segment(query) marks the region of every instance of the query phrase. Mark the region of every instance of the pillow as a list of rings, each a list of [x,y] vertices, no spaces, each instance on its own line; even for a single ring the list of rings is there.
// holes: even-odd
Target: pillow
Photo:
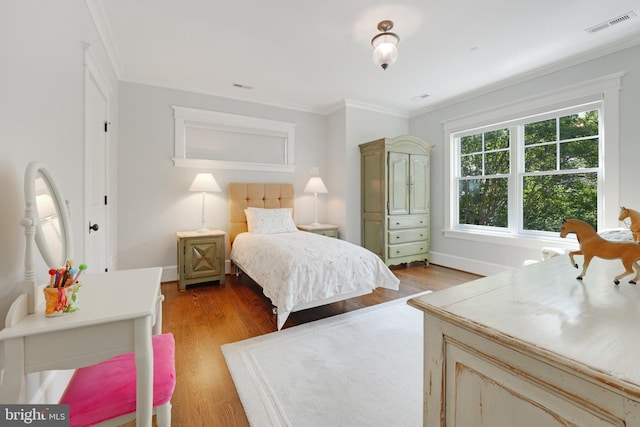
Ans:
[[[248,230],[250,233],[265,234],[284,233],[298,231],[292,217],[292,208],[286,208],[273,209],[251,208],[251,207],[244,210],[246,217]]]

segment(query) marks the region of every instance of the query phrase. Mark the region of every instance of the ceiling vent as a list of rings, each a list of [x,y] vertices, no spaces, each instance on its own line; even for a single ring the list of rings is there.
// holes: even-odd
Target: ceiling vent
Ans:
[[[420,101],[425,99],[429,97],[430,95],[425,93],[411,98],[412,101]]]
[[[252,88],[254,87],[250,86],[244,84],[233,82],[232,85],[233,87],[238,88],[250,90],[254,89]]]
[[[631,11],[630,12],[615,18],[609,20],[589,28],[585,30],[590,33],[594,33],[603,30],[612,26],[626,21],[636,16],[635,12]]]

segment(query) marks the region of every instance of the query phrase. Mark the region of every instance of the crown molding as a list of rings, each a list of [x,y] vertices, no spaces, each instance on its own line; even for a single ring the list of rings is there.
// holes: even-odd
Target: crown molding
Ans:
[[[350,99],[343,99],[335,104],[323,112],[326,116],[341,109],[346,108],[354,108],[383,114],[397,117],[407,119],[411,116],[407,111],[390,108],[368,103]]]
[[[410,113],[410,118],[412,118],[483,95],[518,84],[577,65],[611,54],[639,45],[640,45],[640,35],[634,35],[622,41],[599,48],[544,66],[535,69],[501,81],[483,87],[473,91],[467,92],[458,96],[454,96],[428,106],[415,110]]]

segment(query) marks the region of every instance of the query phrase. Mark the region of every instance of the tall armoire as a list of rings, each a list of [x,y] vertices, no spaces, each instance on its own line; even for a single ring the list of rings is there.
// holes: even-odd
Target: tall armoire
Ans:
[[[361,159],[361,179],[362,245],[381,257],[387,265],[394,265],[416,261],[423,261],[428,265],[430,236],[430,154],[433,147],[419,138],[411,136],[400,136],[391,139],[385,138],[376,140],[360,145]]]

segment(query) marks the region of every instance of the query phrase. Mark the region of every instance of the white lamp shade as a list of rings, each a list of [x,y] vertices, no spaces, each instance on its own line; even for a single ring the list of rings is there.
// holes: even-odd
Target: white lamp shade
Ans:
[[[311,177],[306,186],[304,189],[305,194],[306,193],[328,193],[328,191],[321,178],[319,177]]]
[[[373,58],[374,63],[386,69],[390,65],[394,64],[397,60],[398,56],[398,50],[396,46],[399,40],[395,34],[391,33],[381,33],[372,40],[372,46],[374,47]]]
[[[215,179],[211,173],[198,173],[195,178],[188,191],[201,192],[220,192],[221,190]]]

